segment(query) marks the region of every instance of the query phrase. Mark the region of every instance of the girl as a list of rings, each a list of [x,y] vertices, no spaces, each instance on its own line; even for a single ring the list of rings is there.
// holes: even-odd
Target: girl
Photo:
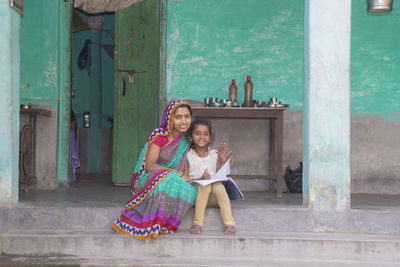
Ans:
[[[192,146],[187,155],[187,161],[185,165],[185,174],[183,178],[190,181],[196,179],[208,179],[217,172],[230,156],[232,152],[226,153],[226,144],[223,143],[219,145],[218,150],[212,149],[208,147],[212,140],[211,133],[211,127],[207,121],[200,120],[196,120],[191,126],[188,132],[188,139],[192,142]],[[231,213],[230,201],[228,195],[222,182],[217,182],[202,186],[198,186],[198,192],[195,207],[195,216],[192,228],[190,229],[190,233],[195,234],[200,234],[203,225],[205,209],[208,204],[209,207],[218,203],[220,210],[221,217],[225,226],[224,234],[235,234],[235,223]]]
[[[174,100],[166,108],[160,127],[154,130],[148,138],[141,152],[132,176],[131,185],[131,190],[133,195],[127,203],[126,208],[112,226],[117,232],[133,236],[138,239],[158,238],[158,234],[172,233],[176,231],[180,225],[184,216],[188,210],[194,203],[197,193],[196,188],[182,179],[186,159],[186,155],[190,144],[185,135],[190,126],[191,120],[191,110],[190,105],[182,100]]]

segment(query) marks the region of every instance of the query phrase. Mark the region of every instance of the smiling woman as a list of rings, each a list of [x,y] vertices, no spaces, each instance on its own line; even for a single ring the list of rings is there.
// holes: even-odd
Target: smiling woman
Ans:
[[[182,100],[173,100],[167,107],[164,113],[160,128],[155,129],[148,138],[141,152],[132,177],[131,184],[132,198],[128,201],[126,209],[112,226],[117,232],[133,236],[138,239],[158,238],[159,233],[163,234],[172,233],[176,231],[180,225],[184,216],[188,210],[194,203],[197,193],[196,188],[182,179],[183,172],[186,160],[186,155],[189,148],[189,142],[185,135],[190,126],[191,120],[191,110],[190,105]]]

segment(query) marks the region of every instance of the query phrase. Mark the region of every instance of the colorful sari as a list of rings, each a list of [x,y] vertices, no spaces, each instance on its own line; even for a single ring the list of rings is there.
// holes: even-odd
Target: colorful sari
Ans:
[[[174,100],[166,108],[160,127],[154,130],[148,138],[140,154],[132,176],[131,185],[131,191],[133,195],[126,205],[126,208],[112,226],[117,232],[133,236],[138,239],[158,238],[158,234],[164,234],[176,232],[189,208],[193,206],[196,198],[197,192],[195,187],[185,182],[178,173],[169,169],[183,170],[186,159],[186,154],[189,148],[189,143],[184,134],[182,134],[174,140],[161,148],[158,161],[158,164],[166,168],[150,172],[145,172],[145,162],[148,149],[154,140],[160,136],[168,136],[172,131],[172,116],[176,108],[183,104],[189,104],[181,100]]]

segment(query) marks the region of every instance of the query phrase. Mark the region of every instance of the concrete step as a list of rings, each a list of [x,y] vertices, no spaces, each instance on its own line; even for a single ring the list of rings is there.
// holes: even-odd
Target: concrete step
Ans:
[[[266,257],[254,259],[231,259],[223,257],[216,258],[178,257],[152,257],[151,259],[131,258],[118,258],[95,256],[97,257],[87,257],[65,256],[60,255],[42,256],[10,255],[0,255],[0,266],[20,266],[39,266],[43,267],[47,266],[68,267],[78,266],[85,267],[94,266],[111,267],[122,266],[145,267],[166,266],[183,267],[222,267],[239,266],[254,267],[258,266],[267,267],[338,267],[398,267],[398,263],[394,262],[369,262],[353,260],[346,261],[340,260],[334,260],[330,261],[324,260],[310,260],[270,259]]]
[[[232,212],[236,222],[236,227],[238,231],[301,232],[329,232],[391,234],[400,234],[400,210],[350,210],[346,212],[335,214],[313,212],[299,205],[280,205],[268,204],[255,198],[256,200],[232,201]],[[6,223],[10,225],[4,229],[61,230],[99,230],[110,229],[111,224],[120,214],[123,208],[123,204],[106,207],[74,206],[45,206],[17,205],[4,214],[10,217]],[[216,230],[221,231],[224,227],[221,220],[218,208],[207,208],[205,213],[204,230]],[[194,209],[190,209],[179,229],[183,231],[187,230],[191,227],[194,216]]]
[[[9,210],[10,222],[11,229],[53,230],[78,230],[109,229],[113,221],[117,219],[123,209],[123,204],[117,207],[94,207],[68,206],[64,207],[52,206],[41,206],[19,205]],[[232,201],[232,212],[236,222],[238,230],[247,231],[294,231],[303,230],[306,222],[304,219],[306,209],[300,206],[282,207],[273,207],[256,203],[248,203],[244,201]],[[204,230],[221,230],[224,228],[218,208],[213,207],[206,209],[204,225]],[[185,231],[191,227],[194,216],[194,209],[192,208],[185,217],[180,228]],[[289,223],[297,220],[298,224]],[[284,223],[276,223],[279,221]]]
[[[282,260],[295,262],[299,261],[366,263],[381,266],[400,262],[400,236],[394,235],[341,234],[335,233],[263,232],[238,231],[235,236],[224,236],[222,231],[204,231],[199,235],[192,235],[185,231],[179,231],[175,234],[162,236],[157,240],[149,240],[141,241],[125,235],[119,234],[111,230],[11,230],[4,234],[2,238],[3,255],[31,255],[46,256],[57,255],[72,256],[84,258],[97,257],[131,260],[136,260],[140,264],[160,263],[164,258],[166,261],[177,258],[188,259],[194,258],[203,259],[216,259],[222,267],[225,259],[231,262],[248,262],[255,266],[265,260]]]

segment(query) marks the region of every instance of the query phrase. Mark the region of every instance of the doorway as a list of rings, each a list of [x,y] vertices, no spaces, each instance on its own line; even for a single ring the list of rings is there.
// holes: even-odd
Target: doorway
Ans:
[[[133,169],[143,145],[149,133],[158,126],[161,104],[164,98],[165,72],[165,10],[166,2],[158,0],[148,0],[130,6],[114,13],[104,13],[93,15],[87,14],[81,11],[74,10],[75,15],[74,24],[77,28],[72,35],[72,107],[77,123],[77,144],[80,163],[78,173],[83,175],[98,174],[93,177],[105,176],[116,185],[129,185]]]
[[[72,13],[71,62],[71,70],[72,74],[71,83],[71,157],[70,181],[91,181],[96,182],[100,180],[111,183],[113,132],[114,102],[114,25],[114,13],[87,14],[75,8]]]

